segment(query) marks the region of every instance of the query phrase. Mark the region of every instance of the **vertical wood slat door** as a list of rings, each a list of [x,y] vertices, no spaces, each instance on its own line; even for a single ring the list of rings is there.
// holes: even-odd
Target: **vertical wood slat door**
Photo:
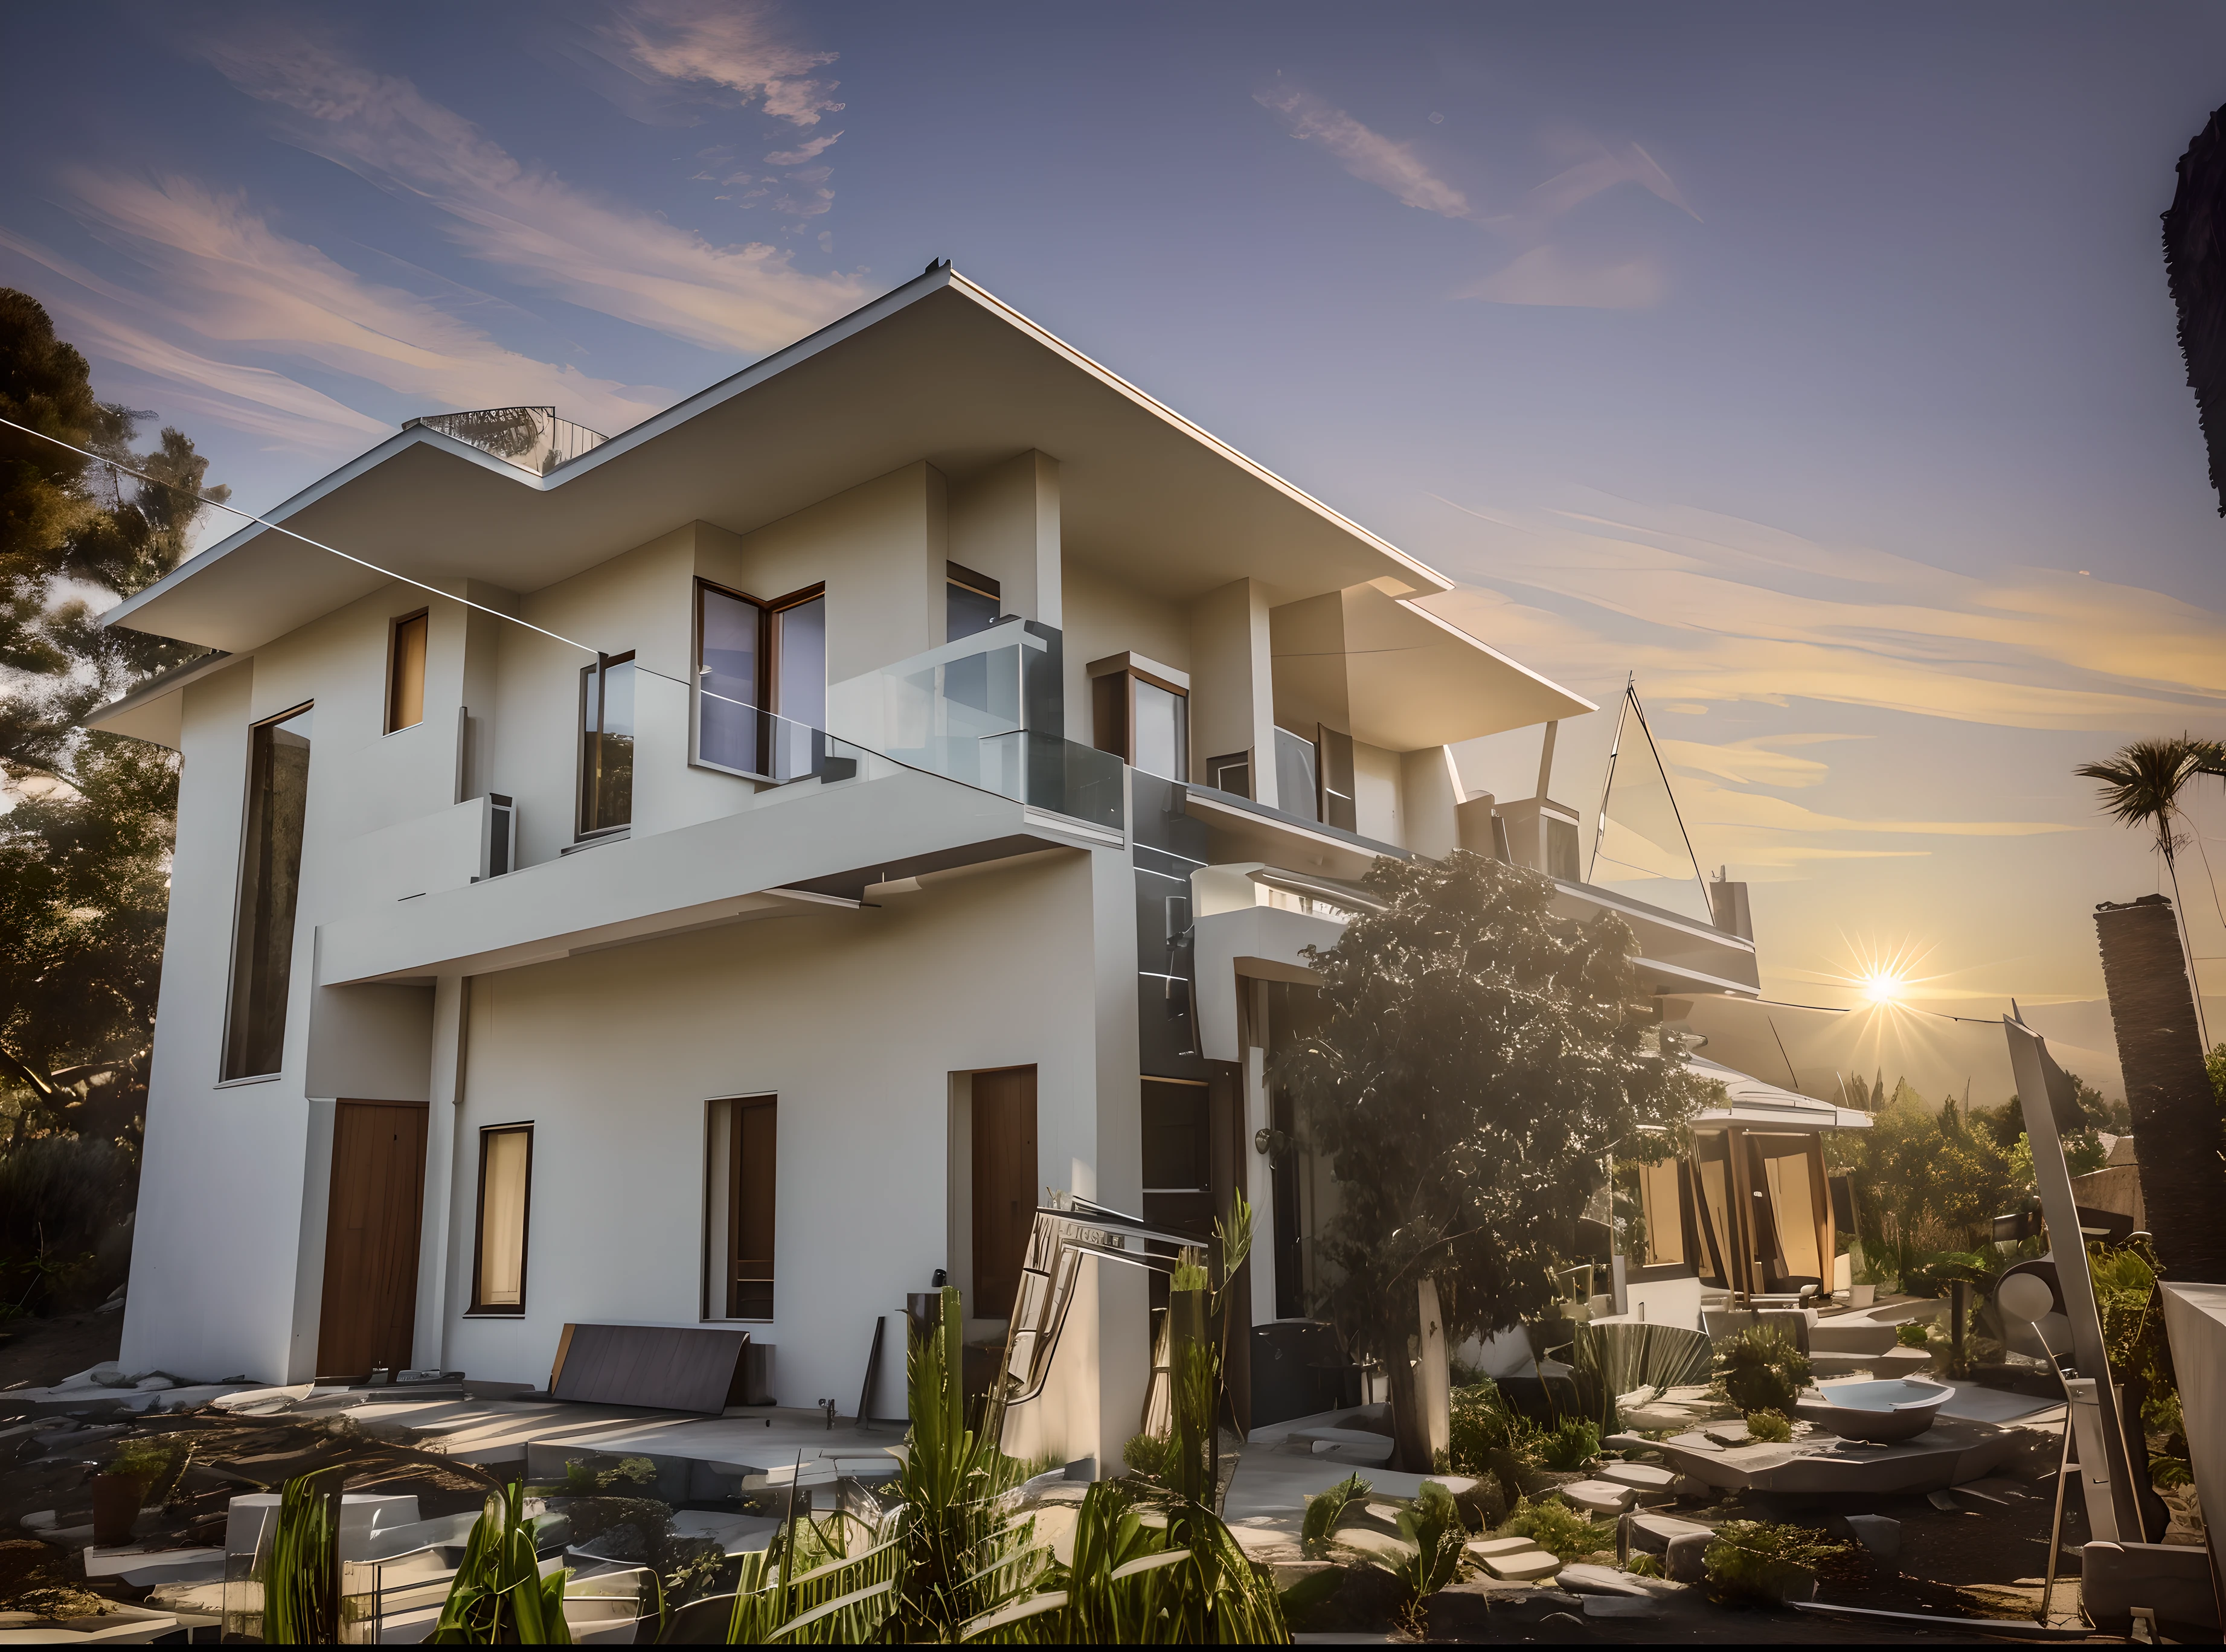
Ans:
[[[412,1360],[428,1109],[423,1104],[342,1101],[336,1107],[317,1371],[323,1376],[359,1376],[378,1368],[406,1369]]]
[[[974,1284],[973,1316],[988,1318],[1008,1318],[1013,1309],[1037,1203],[1037,1069],[1030,1066],[973,1074],[971,1083],[972,1245]]]

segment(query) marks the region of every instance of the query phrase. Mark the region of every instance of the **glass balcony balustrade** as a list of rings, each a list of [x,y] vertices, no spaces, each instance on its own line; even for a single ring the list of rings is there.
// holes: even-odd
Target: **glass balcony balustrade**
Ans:
[[[1017,620],[828,687],[824,729],[783,717],[716,688],[708,670],[696,686],[696,750],[700,760],[782,785],[816,776],[828,782],[855,777],[863,759],[876,758],[1099,827],[1119,831],[1124,821],[1123,765],[1118,756],[1067,740],[1055,732],[1028,727],[1032,696],[1040,702],[1045,673],[1057,670],[1056,649]]]

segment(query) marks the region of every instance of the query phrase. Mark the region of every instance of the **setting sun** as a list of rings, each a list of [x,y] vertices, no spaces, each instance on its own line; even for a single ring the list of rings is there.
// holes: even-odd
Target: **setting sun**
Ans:
[[[1865,996],[1873,1003],[1885,1004],[1896,1001],[1905,989],[1908,984],[1905,978],[1895,973],[1881,971],[1870,974],[1860,983]]]

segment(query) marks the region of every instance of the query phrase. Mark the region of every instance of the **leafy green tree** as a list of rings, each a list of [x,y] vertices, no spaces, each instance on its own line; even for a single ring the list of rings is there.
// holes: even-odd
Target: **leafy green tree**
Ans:
[[[1333,1277],[1327,1307],[1355,1350],[1380,1358],[1390,1377],[1399,1459],[1410,1471],[1431,1468],[1411,1362],[1421,1280],[1434,1278],[1447,1341],[1510,1326],[1557,1299],[1555,1272],[1573,1249],[1575,1223],[1603,1181],[1610,1147],[1678,1131],[1710,1088],[1658,1047],[1650,1026],[1657,1017],[1631,966],[1633,936],[1612,916],[1581,926],[1553,915],[1554,886],[1541,875],[1464,851],[1440,862],[1378,861],[1368,881],[1385,908],[1354,918],[1334,948],[1311,955],[1323,979],[1317,1025],[1279,1058],[1275,1077],[1292,1090],[1315,1148],[1331,1157],[1339,1208],[1321,1233],[1319,1253]]]
[[[46,1306],[103,1290],[122,1271],[124,1223],[132,1207],[167,899],[176,779],[173,754],[141,742],[80,729],[86,714],[194,651],[177,643],[99,626],[99,611],[160,578],[184,557],[204,499],[223,499],[226,489],[203,486],[206,463],[182,434],[166,428],[150,453],[130,448],[143,415],[94,397],[85,359],[56,334],[43,308],[24,294],[0,288],[0,415],[175,485],[144,484],[19,431],[0,427],[0,1274],[30,1275],[28,1292],[0,1277],[0,1306],[34,1300],[43,1287]]]

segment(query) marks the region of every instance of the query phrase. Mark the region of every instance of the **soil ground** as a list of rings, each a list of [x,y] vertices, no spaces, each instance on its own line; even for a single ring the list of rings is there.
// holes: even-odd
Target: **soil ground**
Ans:
[[[10,1321],[0,1328],[0,1392],[25,1386],[47,1386],[118,1357],[124,1315],[119,1310]]]

